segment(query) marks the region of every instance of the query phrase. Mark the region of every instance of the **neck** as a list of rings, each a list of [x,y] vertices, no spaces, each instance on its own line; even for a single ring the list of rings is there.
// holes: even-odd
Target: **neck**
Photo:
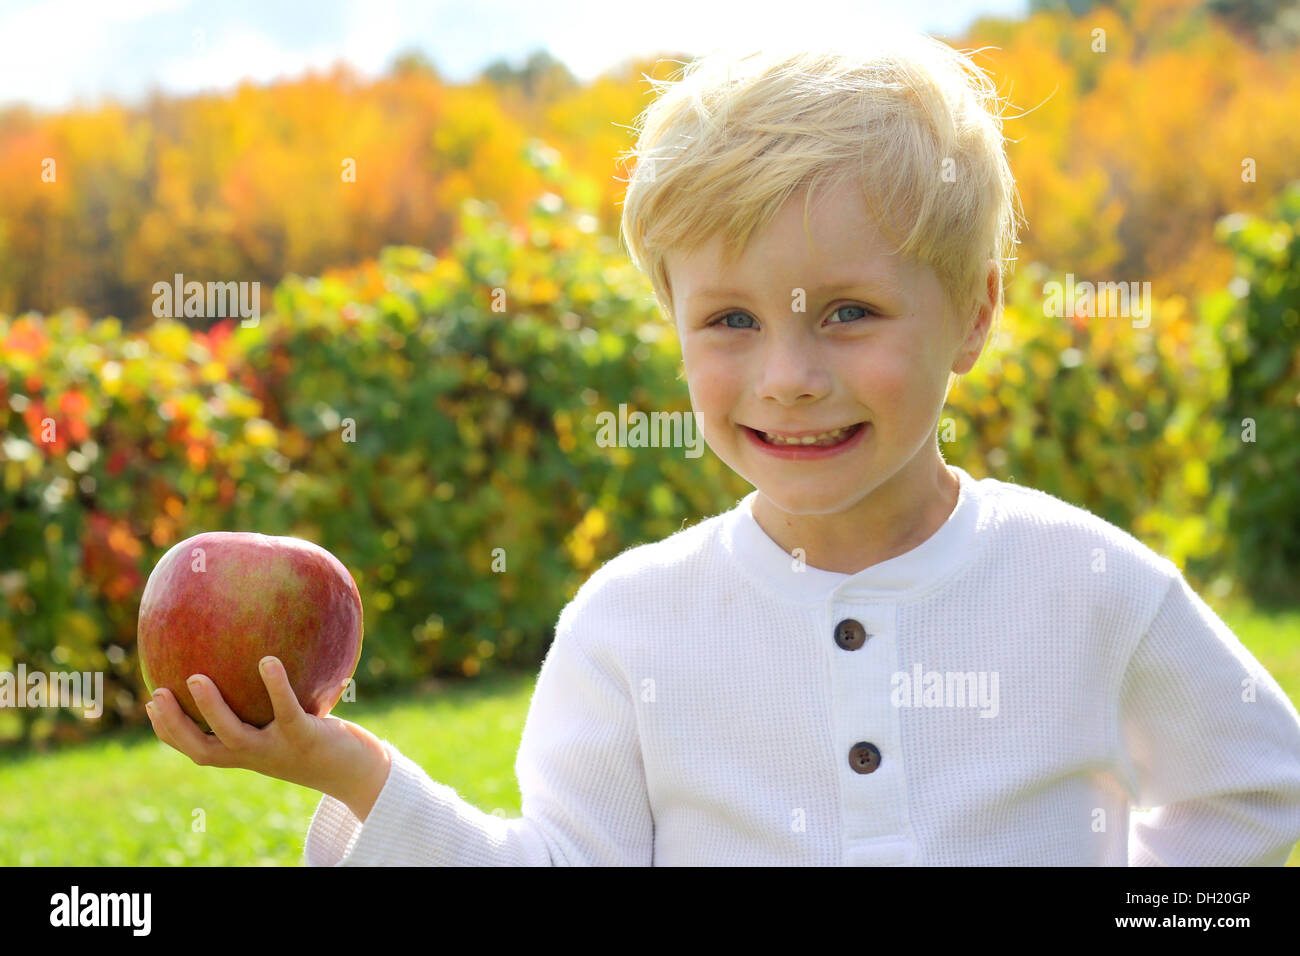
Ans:
[[[920,481],[908,471],[898,473],[845,509],[831,514],[792,514],[780,510],[760,491],[753,503],[753,517],[763,531],[787,553],[801,547],[806,565],[822,570],[852,574],[912,550],[930,538],[949,518],[959,497],[960,481],[940,459],[932,472],[927,464],[927,477]]]

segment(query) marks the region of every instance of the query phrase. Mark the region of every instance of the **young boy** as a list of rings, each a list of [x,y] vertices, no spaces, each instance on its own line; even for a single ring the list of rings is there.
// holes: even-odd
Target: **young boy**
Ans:
[[[627,550],[593,574],[561,614],[536,686],[516,762],[523,817],[504,820],[475,808],[386,743],[351,722],[304,714],[274,661],[266,676],[277,719],[264,731],[240,724],[205,678],[194,694],[216,737],[207,737],[160,691],[154,719],[159,737],[204,765],[243,766],[323,791],[304,849],[308,864],[713,865],[1282,865],[1300,834],[1300,717],[1274,680],[1190,588],[1177,567],[1106,521],[1040,491],[971,475],[941,458],[935,429],[954,377],[974,366],[1002,303],[1002,267],[1016,243],[1015,193],[989,79],[941,42],[921,38],[880,51],[705,58],[647,110],[622,222],[629,246],[679,333],[694,414],[711,449],[756,489],[732,509],[655,543]]]

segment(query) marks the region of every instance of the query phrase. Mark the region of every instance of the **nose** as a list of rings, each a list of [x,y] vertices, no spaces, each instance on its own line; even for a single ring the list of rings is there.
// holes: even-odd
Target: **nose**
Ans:
[[[795,336],[770,336],[758,356],[760,365],[755,382],[756,397],[762,401],[773,400],[783,405],[822,398],[830,391],[830,376],[823,356],[814,344]]]

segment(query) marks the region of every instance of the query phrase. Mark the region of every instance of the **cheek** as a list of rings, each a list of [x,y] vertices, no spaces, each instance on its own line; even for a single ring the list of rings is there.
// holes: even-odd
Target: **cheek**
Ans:
[[[878,410],[897,409],[905,405],[908,397],[917,387],[918,369],[906,354],[893,350],[880,349],[871,351],[856,357],[852,365],[839,370],[840,381],[867,406]]]
[[[924,363],[911,350],[900,348],[871,350],[859,356],[853,367],[839,370],[840,381],[857,406],[874,419],[882,441],[890,441],[892,436],[908,434],[925,424],[933,411],[931,405],[933,384]]]
[[[735,355],[728,356],[724,351],[708,348],[692,348],[689,344],[683,347],[683,358],[692,406],[698,416],[706,420],[724,418],[734,406],[742,386],[741,369]]]
[[[730,427],[729,418],[737,407],[738,402],[732,387],[718,376],[708,375],[696,375],[688,378],[690,400],[697,426],[705,441],[711,445],[716,444],[726,429]]]

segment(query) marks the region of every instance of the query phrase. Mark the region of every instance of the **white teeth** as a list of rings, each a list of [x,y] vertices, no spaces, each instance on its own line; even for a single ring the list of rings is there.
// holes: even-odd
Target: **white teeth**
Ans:
[[[776,445],[811,445],[819,442],[836,441],[844,437],[855,426],[848,426],[833,431],[811,436],[805,436],[801,438],[785,438],[764,432],[763,437],[768,443]]]

